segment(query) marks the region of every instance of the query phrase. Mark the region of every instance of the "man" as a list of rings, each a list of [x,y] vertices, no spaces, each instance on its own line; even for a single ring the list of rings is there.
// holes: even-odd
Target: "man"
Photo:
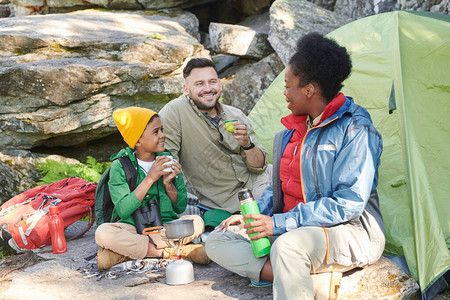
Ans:
[[[159,113],[161,117],[166,135],[166,146],[180,162],[185,176],[197,195],[201,204],[214,210],[207,213],[208,217],[205,225],[214,227],[231,214],[239,211],[239,202],[237,198],[237,194],[241,188],[249,188],[253,190],[255,198],[259,198],[266,186],[270,184],[270,168],[266,172],[268,155],[267,151],[258,144],[251,124],[243,112],[236,108],[219,103],[221,84],[212,61],[205,58],[194,58],[189,61],[182,72],[185,79],[184,94],[180,97],[169,102]],[[231,133],[225,130],[225,124],[226,120],[238,120],[233,123],[235,131]]]

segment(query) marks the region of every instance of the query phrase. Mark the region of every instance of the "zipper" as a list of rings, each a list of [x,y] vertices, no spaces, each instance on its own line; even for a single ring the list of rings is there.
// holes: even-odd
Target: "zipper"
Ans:
[[[302,140],[301,147],[300,151],[301,151],[299,160],[300,160],[299,166],[300,166],[299,170],[300,174],[301,183],[303,199],[305,204],[307,201],[307,199],[305,195],[304,182],[302,176],[302,158],[303,146],[307,136],[310,131],[316,128],[322,128],[320,132],[314,147],[313,152],[313,159],[312,163],[313,173],[314,182],[315,182],[316,197],[319,195],[320,196],[320,191],[318,183],[317,169],[316,162],[316,154],[319,141],[321,135],[324,130],[324,127],[339,118],[335,116],[335,118],[326,123],[322,124],[319,125],[308,130],[307,131],[304,136]],[[308,147],[305,157],[305,159],[308,159],[308,155],[311,147]],[[318,200],[320,197],[317,198]]]

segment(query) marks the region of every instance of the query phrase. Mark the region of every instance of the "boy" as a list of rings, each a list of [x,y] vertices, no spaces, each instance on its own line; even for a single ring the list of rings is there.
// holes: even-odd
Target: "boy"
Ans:
[[[127,260],[154,257],[169,258],[174,254],[174,250],[163,240],[164,232],[148,235],[137,234],[133,213],[138,209],[146,206],[151,199],[159,199],[160,214],[163,223],[177,219],[177,214],[181,213],[186,209],[187,201],[187,194],[182,175],[180,173],[181,166],[178,162],[173,163],[171,172],[167,171],[163,164],[172,161],[166,156],[158,156],[165,152],[164,143],[165,137],[159,116],[153,111],[145,108],[135,107],[114,110],[113,118],[122,136],[129,147],[112,156],[113,161],[111,165],[110,173],[109,188],[114,207],[111,219],[119,218],[118,222],[101,224],[97,229],[95,235],[96,243],[100,246],[97,256],[98,269],[108,269],[114,265]],[[190,244],[182,247],[181,256],[200,264],[206,264],[210,262],[202,244]],[[127,155],[138,172],[136,188],[131,191],[126,181],[125,173],[120,161],[115,158]],[[198,216],[183,216],[182,218],[194,219],[194,234],[184,240],[186,244],[200,236],[204,230],[203,220]]]

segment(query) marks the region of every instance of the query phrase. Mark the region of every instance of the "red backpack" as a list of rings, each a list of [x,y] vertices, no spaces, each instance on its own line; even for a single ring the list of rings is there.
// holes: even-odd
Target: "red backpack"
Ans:
[[[59,209],[60,215],[64,221],[64,229],[73,223],[89,214],[88,228],[82,233],[75,238],[79,237],[89,230],[93,223],[93,208],[95,201],[95,190],[98,183],[90,183],[80,178],[75,177],[71,177],[53,183],[49,185],[44,185],[36,187],[14,197],[3,204],[0,208],[0,246],[11,251],[18,252],[25,249],[32,249],[51,244],[51,239],[48,226],[49,214],[49,205],[56,205]]]

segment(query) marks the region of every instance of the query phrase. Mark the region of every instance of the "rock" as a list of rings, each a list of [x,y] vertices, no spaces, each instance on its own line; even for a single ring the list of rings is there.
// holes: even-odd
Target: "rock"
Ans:
[[[187,33],[185,27],[194,34],[199,34],[194,27],[197,20],[193,14],[185,12],[159,15],[145,12],[128,13],[87,10],[68,14],[8,18],[0,20],[0,105],[5,107],[0,114],[0,147],[28,149],[42,145],[51,146],[68,146],[80,144],[106,136],[116,131],[111,117],[112,111],[118,107],[137,105],[158,110],[167,102],[183,92],[183,80],[180,69],[185,60],[190,57],[209,56],[197,39]],[[67,28],[58,24],[71,24]]]
[[[219,53],[234,55],[256,59],[260,59],[268,55],[274,51],[267,39],[268,33],[270,28],[269,23],[269,16],[267,12],[266,14],[255,16],[245,21],[239,25],[234,25],[211,22],[209,28],[209,34],[211,43],[213,50]]]
[[[186,300],[195,299],[236,299],[247,300],[254,299],[267,300],[272,299],[272,287],[254,288],[249,284],[249,280],[232,273],[214,263],[207,265],[200,265],[194,264],[194,271],[195,281],[187,285],[171,286],[166,284],[164,274],[157,276],[158,272],[150,273],[129,272],[116,278],[107,276],[96,276],[94,272],[85,272],[85,270],[95,271],[96,263],[95,257],[88,257],[97,252],[98,246],[94,243],[95,224],[83,237],[67,242],[67,252],[62,254],[53,254],[49,245],[11,258],[0,264],[0,287],[2,291],[1,298],[6,300],[27,299],[84,299],[88,298],[99,299],[154,299],[156,294],[158,299],[169,300],[175,297],[181,297]],[[419,290],[416,282],[403,272],[392,262],[385,258],[381,258],[377,263],[364,269],[351,272],[343,277],[338,299],[383,299],[387,300],[402,299],[419,299],[414,294]],[[85,228],[85,222],[77,221],[74,225]]]
[[[340,15],[317,6],[307,1],[301,0],[277,0],[272,5],[270,9],[270,30],[268,40],[283,62],[286,66],[291,57],[295,52],[296,44],[299,38],[308,33],[317,32],[324,35],[345,24],[351,20],[340,16]]]
[[[388,0],[336,0],[335,8],[335,12],[342,15],[353,19],[357,19],[376,14],[378,14],[395,10],[405,10],[426,11],[439,12],[449,14],[449,0],[443,0],[438,4],[439,1],[416,0],[402,1],[398,0],[394,1]]]
[[[1,161],[0,162],[0,205],[9,199],[10,199],[16,195],[22,193],[17,184],[20,180],[20,173],[9,165]]]
[[[353,0],[336,0],[335,8],[335,12],[353,19],[357,19],[371,15],[386,12],[393,11],[394,7],[393,1],[389,0]]]
[[[318,6],[325,8],[329,10],[334,10],[335,5],[336,1],[337,0],[307,0],[313,3]]]
[[[0,205],[15,196],[25,191],[35,187],[37,182],[41,176],[38,171],[36,164],[45,162],[46,158],[60,162],[73,163],[71,164],[79,163],[79,161],[56,155],[46,155],[34,153],[24,150],[3,150],[0,154]]]
[[[410,276],[401,270],[399,266],[385,257],[381,257],[377,262],[365,268],[347,272],[342,278],[338,296],[338,300],[363,299],[400,299],[404,300],[411,299],[419,299],[418,295],[419,287],[416,281]]]
[[[450,1],[448,0],[442,0],[439,4],[433,5],[430,9],[431,12],[439,13],[450,14]]]
[[[9,17],[11,14],[11,9],[9,4],[0,4],[0,18],[2,18]]]
[[[16,15],[26,15],[56,13],[64,13],[82,9],[93,8],[121,9],[136,10],[152,10],[176,8],[185,8],[216,1],[214,0],[143,0],[139,1],[131,0],[90,0],[88,1],[80,0],[10,0],[16,12]]]
[[[222,78],[228,76],[228,71],[239,59],[239,57],[237,56],[223,54],[213,55],[212,60],[214,61],[216,70],[219,76],[219,78]]]
[[[233,75],[230,78],[222,79],[223,90],[222,95],[225,104],[231,105],[239,108],[246,114],[248,114],[267,88],[284,68],[283,64],[275,52],[272,54],[257,62],[250,65],[246,65],[242,67]]]
[[[103,273],[103,277],[88,275],[83,271],[87,269],[95,271],[97,258],[85,259],[96,252],[99,247],[95,244],[94,235],[96,229],[94,225],[83,237],[67,242],[67,252],[62,254],[53,254],[50,245],[40,248],[9,260],[7,266],[13,266],[14,270],[0,279],[1,299],[7,300],[28,299],[96,299],[100,300],[115,299],[151,299],[170,300],[178,298],[187,300],[208,299],[234,299],[249,300],[253,299],[266,300],[272,299],[272,287],[255,288],[250,285],[250,281],[226,270],[214,263],[207,265],[200,265],[194,264],[194,273],[195,281],[185,285],[167,285],[164,274],[147,272],[143,273],[133,272],[114,278]],[[30,260],[30,264],[23,263]],[[5,269],[5,273],[11,270]],[[0,270],[0,276],[4,274]]]
[[[273,2],[275,0],[232,0],[231,2],[233,6],[234,7],[240,12],[246,15],[255,15],[260,14],[268,10],[270,6]]]

